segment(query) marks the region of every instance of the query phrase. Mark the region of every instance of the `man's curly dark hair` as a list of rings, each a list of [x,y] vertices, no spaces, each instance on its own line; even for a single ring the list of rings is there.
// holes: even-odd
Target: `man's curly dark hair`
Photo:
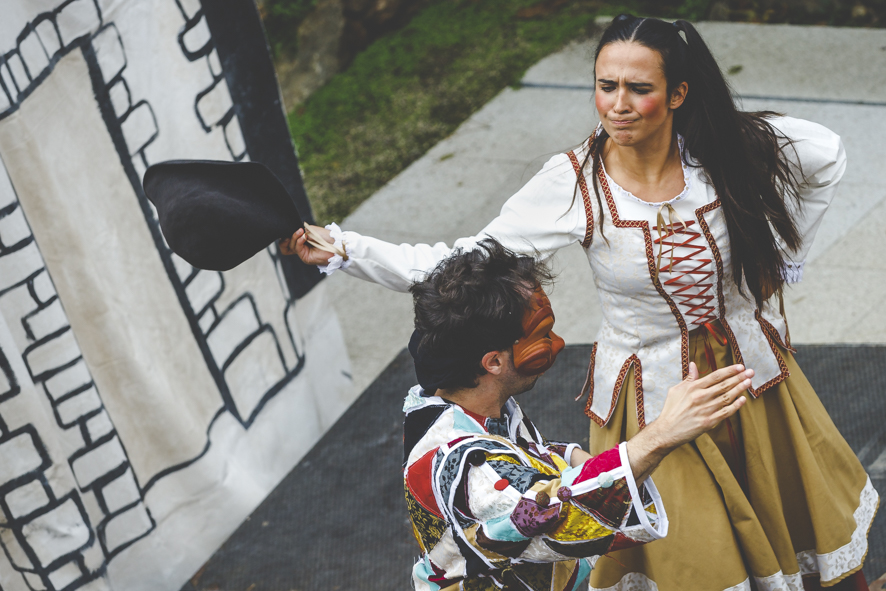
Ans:
[[[531,292],[538,285],[544,286],[552,283],[553,275],[546,265],[534,257],[516,254],[489,237],[481,241],[471,250],[459,250],[443,261],[422,281],[411,285],[415,314],[415,328],[422,336],[419,346],[422,355],[459,359],[458,368],[439,388],[452,389],[477,387],[477,377],[486,373],[481,364],[482,357],[489,351],[508,350],[522,335],[522,316],[529,304]]]

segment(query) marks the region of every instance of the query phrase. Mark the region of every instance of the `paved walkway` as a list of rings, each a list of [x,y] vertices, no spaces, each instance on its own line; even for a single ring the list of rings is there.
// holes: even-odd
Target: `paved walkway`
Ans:
[[[414,383],[414,373],[408,352],[402,351],[382,374],[356,401],[181,591],[258,591],[295,589],[317,591],[383,591],[413,589],[408,582],[418,550],[405,510],[401,464],[403,449],[402,413],[403,393]],[[810,346],[799,346],[797,357],[836,425],[859,456],[873,457],[866,450],[882,427],[881,417],[886,413],[886,398],[879,394],[886,389],[886,347]],[[552,369],[541,378],[532,392],[522,396],[519,403],[543,433],[587,445],[589,420],[580,410],[583,404],[562,393],[578,391],[584,381],[590,345],[567,346]],[[886,570],[886,511],[881,509],[871,528],[864,572],[871,582]],[[886,473],[869,469],[874,487],[886,491]],[[323,472],[322,488],[317,486],[317,472]],[[323,502],[317,502],[319,489]]]
[[[788,290],[786,302],[793,340],[797,343],[886,343],[886,258],[881,255],[886,219],[886,170],[882,137],[886,137],[886,30],[714,23],[701,23],[698,27],[748,110],[770,109],[819,122],[841,134],[850,160],[837,201],[827,213],[806,266],[804,281]],[[366,202],[341,226],[394,242],[445,241],[476,233],[497,214],[503,202],[533,175],[551,155],[573,148],[588,136],[597,123],[591,92],[593,41],[573,44],[536,64],[525,74],[523,89],[508,88]],[[404,347],[411,332],[411,298],[337,273],[327,282],[344,329],[358,392],[363,391]],[[600,311],[586,258],[578,245],[559,252],[555,264],[561,275],[552,295],[559,333],[571,344],[591,343],[600,323]]]

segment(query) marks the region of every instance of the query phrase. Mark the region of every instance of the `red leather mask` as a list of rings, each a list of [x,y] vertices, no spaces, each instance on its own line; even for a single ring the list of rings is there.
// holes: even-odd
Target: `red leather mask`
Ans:
[[[531,296],[529,308],[525,311],[522,320],[524,335],[513,345],[513,361],[516,369],[521,375],[528,376],[538,375],[548,370],[553,364],[556,357],[565,345],[564,340],[552,331],[555,319],[549,299],[541,287],[537,287]]]

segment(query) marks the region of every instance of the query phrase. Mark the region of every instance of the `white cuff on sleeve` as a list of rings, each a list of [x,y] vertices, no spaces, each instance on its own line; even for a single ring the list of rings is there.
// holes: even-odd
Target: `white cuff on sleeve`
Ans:
[[[347,269],[351,262],[351,250],[349,245],[343,241],[343,233],[340,227],[336,223],[332,223],[324,227],[329,230],[334,242],[334,247],[343,248],[348,257],[347,260],[339,254],[334,254],[328,261],[326,265],[318,267],[321,273],[330,274],[339,269]]]
[[[668,520],[661,497],[651,478],[647,478],[643,484],[653,501],[656,511],[657,518],[655,526],[651,524],[644,507],[633,473],[629,460],[626,447],[626,442],[621,442],[619,446],[619,454],[626,481],[631,495],[633,506],[640,521],[647,533],[655,539],[663,538],[667,535],[668,527]]]

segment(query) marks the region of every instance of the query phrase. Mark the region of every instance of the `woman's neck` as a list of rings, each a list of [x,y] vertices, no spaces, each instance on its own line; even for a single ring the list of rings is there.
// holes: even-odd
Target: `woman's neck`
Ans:
[[[608,174],[618,185],[640,198],[652,202],[661,202],[671,199],[680,193],[684,188],[681,155],[676,135],[669,128],[666,133],[658,134],[637,145],[622,146],[615,143],[611,138],[607,139],[603,153],[603,162]]]

